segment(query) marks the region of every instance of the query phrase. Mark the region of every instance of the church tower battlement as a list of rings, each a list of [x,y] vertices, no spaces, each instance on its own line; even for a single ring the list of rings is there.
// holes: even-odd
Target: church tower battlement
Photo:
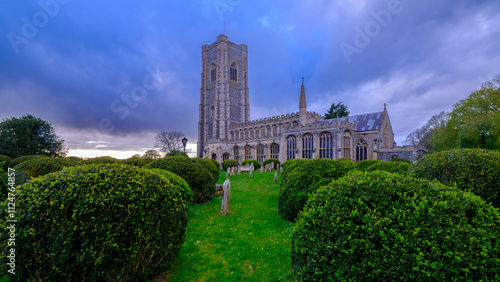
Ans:
[[[228,40],[226,35],[221,34],[217,38],[216,42],[202,47],[202,65],[198,133],[198,149],[197,153],[198,157],[202,157],[203,151],[209,140],[213,140],[228,139],[229,129],[232,123],[240,123],[250,121],[250,112],[248,78],[248,47],[243,44],[238,45]]]

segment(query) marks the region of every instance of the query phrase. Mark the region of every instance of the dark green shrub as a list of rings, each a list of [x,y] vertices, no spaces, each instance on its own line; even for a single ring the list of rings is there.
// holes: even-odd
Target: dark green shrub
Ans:
[[[175,187],[164,177],[145,169],[119,164],[107,164],[105,165],[90,165],[73,167],[37,178],[19,188],[19,195],[16,199],[16,261],[23,262],[16,265],[16,278],[22,281],[114,281],[131,280],[144,281],[152,278],[168,269],[174,260],[183,242],[188,221],[188,210],[183,208],[182,201]],[[0,221],[3,243],[8,236],[7,222]],[[1,256],[0,261],[0,270],[6,274],[6,256]],[[1,206],[2,214],[6,218],[6,203]]]
[[[411,164],[412,162],[406,159],[398,157],[393,157],[395,158],[392,158],[388,161],[394,161],[405,162]]]
[[[219,171],[220,169],[220,163],[213,159],[210,159],[216,166]]]
[[[343,176],[351,170],[355,168],[355,164],[351,161],[347,162],[343,160],[319,159],[311,159],[301,165],[299,169],[288,172],[288,181],[280,187],[278,199],[278,211],[283,218],[292,221],[294,221],[306,203],[311,193],[316,191],[320,187],[329,183],[333,180],[337,179]]]
[[[54,172],[59,171],[66,167],[75,166],[76,164],[72,161],[65,158],[34,158],[23,162],[15,166],[14,169],[16,172],[23,171],[27,172],[32,178],[38,177],[46,174]]]
[[[266,165],[274,162],[274,170],[279,169],[280,165],[280,164],[279,160],[278,160],[274,158],[270,158],[265,160],[264,159],[263,166],[267,166]]]
[[[357,170],[362,171],[366,171],[367,168],[375,164],[378,164],[383,162],[379,160],[366,159],[366,160],[361,161],[356,163],[357,167]]]
[[[146,166],[147,169],[157,168],[170,171],[184,179],[192,190],[194,192],[193,203],[199,203],[209,201],[215,192],[215,187],[212,174],[202,165],[192,159],[182,156],[174,156],[172,157],[167,157],[153,161]]]
[[[224,171],[228,171],[226,170],[230,167],[239,166],[239,162],[237,160],[233,159],[229,159],[222,162],[222,167]]]
[[[80,165],[83,160],[84,159],[79,157],[73,156],[68,156],[70,157],[66,157],[64,158],[71,161],[76,165]]]
[[[372,165],[364,170],[370,172],[368,171],[380,170],[398,174],[402,175],[406,175],[408,171],[411,166],[411,163],[404,162],[400,161],[396,161],[390,162],[391,161],[384,162],[386,161],[382,161],[373,165]]]
[[[219,178],[219,171],[218,167],[216,167],[212,160],[204,158],[193,158],[191,159],[203,165],[212,175],[214,179],[213,185],[214,184],[215,185]]]
[[[180,156],[189,157],[186,152],[185,154],[183,151],[179,151],[174,149],[175,150],[171,150],[164,156],[167,157],[176,156]]]
[[[437,152],[427,155],[412,165],[409,171],[409,176],[428,179],[431,180],[435,179],[446,185],[451,185],[456,182],[457,187],[464,191],[469,191],[481,197],[495,206],[500,208],[500,152],[496,151],[481,149],[456,149],[454,150]]]
[[[9,157],[4,155],[0,155],[0,163],[5,162],[3,166],[3,170],[6,171],[8,171],[9,164],[12,159]]]
[[[84,165],[95,164],[121,164],[122,162],[121,160],[108,156],[100,156],[102,157],[98,157],[86,159],[80,162]]]
[[[133,166],[142,167],[146,166],[146,165],[155,160],[152,158],[144,158],[136,157],[133,157],[129,158],[122,160],[122,163]]]
[[[0,202],[4,202],[6,200],[8,191],[7,174],[7,173],[0,169]]]
[[[177,190],[180,194],[180,195],[184,202],[185,207],[188,208],[190,207],[192,202],[193,202],[193,196],[194,194],[186,181],[179,176],[169,171],[161,169],[149,169],[152,171],[156,173],[161,175],[169,180]]]
[[[283,165],[283,172],[281,175],[280,187],[284,186],[288,181],[288,175],[294,170],[300,168],[300,166],[308,161],[307,159],[293,159],[286,161]]]
[[[35,158],[50,158],[44,155],[25,155],[27,156],[22,156],[11,160],[9,164],[9,167],[13,168],[14,167],[20,163],[21,163],[28,160]]]
[[[242,165],[249,165],[253,163],[254,165],[254,169],[256,170],[260,169],[261,165],[260,162],[259,162],[255,160],[249,159],[242,161]]]
[[[326,280],[351,281],[498,281],[500,270],[500,212],[475,195],[423,179],[407,178],[399,175],[381,171],[368,172],[354,172],[320,189],[312,195],[292,231],[292,264],[299,280],[316,281]]]

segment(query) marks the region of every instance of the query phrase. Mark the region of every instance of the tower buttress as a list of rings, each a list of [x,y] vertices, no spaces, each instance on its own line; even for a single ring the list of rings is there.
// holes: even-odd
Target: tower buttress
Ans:
[[[307,122],[307,109],[305,93],[304,85],[304,81],[302,81],[300,96],[299,109],[299,122],[301,125],[305,125]]]

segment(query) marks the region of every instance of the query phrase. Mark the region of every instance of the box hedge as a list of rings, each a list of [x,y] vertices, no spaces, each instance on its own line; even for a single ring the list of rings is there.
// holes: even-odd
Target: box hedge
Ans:
[[[446,185],[452,185],[456,183],[457,187],[465,191],[469,191],[481,197],[495,206],[500,208],[500,152],[491,150],[479,149],[456,149],[454,150],[437,152],[427,155],[412,165],[409,171],[409,175],[415,177],[423,178],[431,180],[435,179]]]
[[[169,171],[161,169],[149,169],[152,171],[164,177],[169,180],[180,194],[180,197],[183,199],[185,207],[188,208],[190,207],[193,201],[194,192],[193,194],[193,192],[186,181],[179,176]]]
[[[411,167],[411,163],[409,163],[401,161],[381,161],[379,162],[374,164],[366,168],[365,171],[370,172],[370,171],[379,170],[385,171],[393,173],[395,173],[405,176],[408,172],[409,168]]]
[[[184,209],[181,198],[172,183],[162,176],[145,169],[119,164],[108,164],[104,165],[90,165],[73,167],[37,178],[19,188],[19,195],[16,199],[17,218],[16,233],[16,263],[16,277],[21,281],[146,281],[167,270],[172,264],[183,242],[188,221],[188,211]],[[4,243],[8,236],[7,222],[0,222],[2,239]],[[0,257],[0,270],[6,274],[6,256]],[[1,207],[2,215],[6,218],[6,206],[4,202]]]
[[[392,158],[388,161],[404,162],[411,164],[412,163],[411,161],[404,158],[399,157],[395,157],[393,158]]]
[[[256,170],[260,169],[261,165],[259,161],[251,159],[247,159],[242,162],[242,165],[251,165],[253,163],[255,171]]]
[[[194,194],[193,203],[200,203],[209,201],[215,192],[214,180],[212,174],[201,164],[191,159],[184,156],[173,156],[155,160],[145,166],[149,169],[157,168],[170,171],[184,179],[188,184]]]
[[[9,164],[12,159],[9,157],[4,155],[0,155],[0,163],[5,162],[3,166],[3,170],[6,171],[8,171]]]
[[[283,164],[283,172],[281,175],[281,179],[280,186],[283,186],[287,181],[288,174],[292,171],[299,168],[300,166],[308,161],[307,159],[290,159],[292,160],[288,160],[284,163]]]
[[[333,180],[342,177],[351,170],[355,168],[355,164],[351,161],[324,159],[312,159],[302,163],[299,169],[288,172],[288,181],[283,184],[280,188],[278,198],[278,210],[281,216],[287,220],[294,221],[305,205],[311,193],[316,191],[320,187],[329,183]]]
[[[210,159],[216,166],[218,170],[220,170],[220,166],[221,168],[220,163],[213,159]]]
[[[122,160],[122,163],[133,166],[141,167],[145,167],[146,165],[155,160],[152,158],[144,158],[136,157],[133,157],[129,158]]]
[[[212,175],[214,179],[213,185],[215,186],[215,185],[219,178],[219,169],[213,162],[213,160],[204,158],[193,158],[191,159],[199,163],[205,167]]]
[[[265,160],[264,159],[263,166],[265,166],[271,163],[274,163],[274,170],[279,169],[280,165],[280,164],[279,160],[278,160],[274,158],[270,158]]]
[[[226,170],[230,167],[238,166],[240,165],[238,161],[234,159],[228,159],[222,162],[222,167],[224,171],[228,171]]]
[[[89,158],[81,161],[81,164],[85,165],[94,164],[121,164],[122,162],[121,160],[108,156],[100,156],[102,157]]]
[[[498,281],[500,276],[500,214],[498,210],[473,194],[422,179],[408,178],[382,171],[368,172],[354,172],[320,189],[312,195],[292,231],[292,265],[299,280],[310,281],[334,280],[339,281]]]
[[[25,155],[27,156],[22,156],[11,160],[9,163],[9,167],[12,168],[19,164],[19,163],[36,158],[49,158],[48,156],[42,155]]]
[[[32,158],[17,165],[13,168],[16,172],[23,171],[29,174],[33,178],[41,176],[50,173],[62,170],[63,168],[78,165],[74,161],[66,158]]]
[[[362,171],[366,171],[367,168],[373,165],[378,164],[383,162],[379,160],[367,159],[356,163],[357,169],[357,170]]]

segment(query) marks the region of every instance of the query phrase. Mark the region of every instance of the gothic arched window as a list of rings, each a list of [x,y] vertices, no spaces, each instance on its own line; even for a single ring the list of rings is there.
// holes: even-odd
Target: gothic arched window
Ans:
[[[297,143],[296,136],[290,135],[292,136],[287,137],[287,160],[291,159],[295,159],[296,151],[297,147]]]
[[[362,161],[367,159],[367,143],[362,139],[360,139],[356,144],[356,161]]]
[[[233,81],[237,81],[237,68],[236,63],[232,63],[230,67],[230,80]]]
[[[333,146],[334,148],[333,135],[329,132],[325,132],[320,134],[319,143],[319,158],[324,158],[333,159]]]
[[[304,134],[302,138],[302,158],[305,159],[310,159],[312,158],[313,142],[313,136],[310,134]]]
[[[240,161],[240,148],[237,146],[236,145],[233,149],[234,153],[234,159],[238,161],[239,163]]]
[[[211,65],[210,72],[210,77],[211,77],[210,81],[213,82],[216,80],[216,69],[215,64],[212,63]]]
[[[247,147],[246,145],[244,149],[245,155],[245,160],[250,159],[251,159],[251,147],[247,145]]]
[[[262,164],[264,160],[264,145],[260,144],[258,144],[256,149],[257,151],[257,161],[261,163]]]
[[[223,161],[227,160],[228,158],[229,160],[229,153],[224,153],[223,156]]]
[[[275,143],[272,143],[270,147],[270,158],[280,159],[279,158],[279,145]]]
[[[259,128],[255,128],[254,130],[255,134],[255,138],[259,138]]]
[[[351,148],[352,150],[351,143],[351,134],[350,132],[346,130],[343,135],[343,146],[344,150],[343,155],[344,158],[351,159]]]
[[[272,127],[272,134],[273,136],[277,136],[278,132],[277,127],[278,126],[274,125]]]
[[[217,159],[217,157],[215,153],[212,154],[212,159],[215,160]]]

